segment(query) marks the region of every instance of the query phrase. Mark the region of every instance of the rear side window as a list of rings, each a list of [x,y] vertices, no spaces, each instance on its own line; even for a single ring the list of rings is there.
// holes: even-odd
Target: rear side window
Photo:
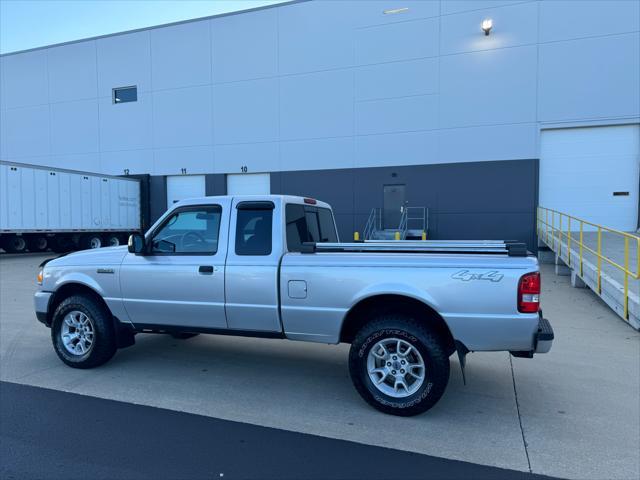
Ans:
[[[289,252],[301,251],[301,245],[305,242],[337,242],[337,236],[332,215],[330,209],[294,204],[288,204],[286,207],[286,225],[287,245]]]
[[[239,208],[237,211],[237,217],[235,251],[237,255],[270,255],[272,251],[272,209],[253,208]]]

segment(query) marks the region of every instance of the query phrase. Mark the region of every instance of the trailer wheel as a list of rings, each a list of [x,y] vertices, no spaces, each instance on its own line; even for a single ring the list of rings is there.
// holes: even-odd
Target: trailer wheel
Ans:
[[[47,250],[48,246],[48,240],[46,236],[32,236],[27,238],[27,248],[32,252],[41,252]]]
[[[433,407],[443,395],[447,385],[450,371],[449,361],[444,342],[422,322],[403,314],[383,314],[364,326],[357,334],[351,346],[349,357],[349,369],[354,386],[364,400],[375,408],[385,413],[402,416],[410,416],[422,413]]]
[[[80,237],[79,246],[81,250],[102,248],[103,242],[101,236],[97,234],[87,234]]]
[[[24,237],[15,235],[11,235],[3,239],[2,246],[4,250],[8,253],[21,253],[25,251],[27,247],[26,241]]]
[[[115,234],[110,234],[105,236],[104,242],[104,246],[109,247],[115,247],[121,245],[121,242],[119,236]]]

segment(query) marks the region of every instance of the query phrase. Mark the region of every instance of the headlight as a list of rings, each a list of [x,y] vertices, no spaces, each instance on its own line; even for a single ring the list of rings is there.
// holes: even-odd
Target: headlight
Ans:
[[[36,283],[39,285],[42,285],[43,281],[43,274],[44,268],[42,267],[40,267],[37,275],[37,279]]]

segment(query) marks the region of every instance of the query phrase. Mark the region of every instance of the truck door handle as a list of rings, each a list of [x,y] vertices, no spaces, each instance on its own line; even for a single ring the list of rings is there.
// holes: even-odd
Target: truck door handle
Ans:
[[[210,265],[202,265],[204,266],[199,266],[198,272],[201,274],[213,274],[214,272],[214,267]]]

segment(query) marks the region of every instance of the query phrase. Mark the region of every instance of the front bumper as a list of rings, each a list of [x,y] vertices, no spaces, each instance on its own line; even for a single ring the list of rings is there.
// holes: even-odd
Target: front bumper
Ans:
[[[39,321],[47,326],[50,326],[48,322],[48,309],[50,300],[53,293],[44,291],[37,291],[34,295],[34,305],[36,316]]]

